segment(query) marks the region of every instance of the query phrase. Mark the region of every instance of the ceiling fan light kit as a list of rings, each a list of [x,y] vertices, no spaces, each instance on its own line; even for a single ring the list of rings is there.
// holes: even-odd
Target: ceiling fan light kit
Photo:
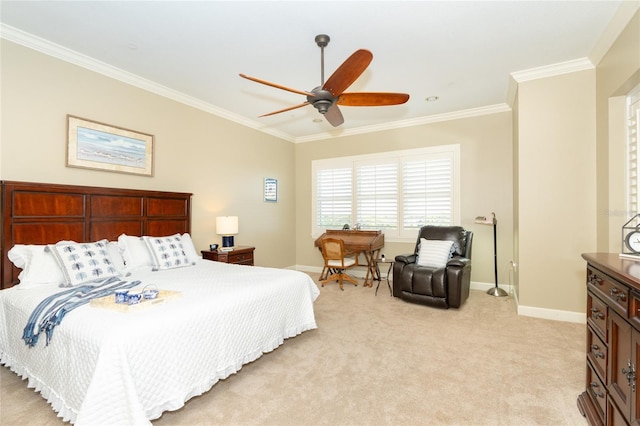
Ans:
[[[343,62],[325,83],[324,76],[324,50],[331,38],[325,34],[315,36],[315,41],[321,50],[321,85],[308,92],[290,88],[243,74],[238,74],[243,78],[266,85],[306,96],[306,102],[259,116],[264,117],[288,111],[310,105],[314,106],[327,120],[332,126],[336,127],[344,123],[344,119],[338,105],[351,106],[385,106],[402,104],[408,101],[410,95],[402,93],[370,92],[343,93],[366,70],[373,58],[372,53],[365,49],[359,49]]]

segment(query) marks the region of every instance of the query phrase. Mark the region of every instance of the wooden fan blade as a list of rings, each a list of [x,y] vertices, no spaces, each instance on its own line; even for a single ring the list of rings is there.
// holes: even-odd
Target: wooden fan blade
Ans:
[[[338,105],[351,106],[375,106],[398,105],[407,102],[409,98],[409,94],[399,93],[371,92],[356,92],[354,93],[343,93],[339,98],[337,102]]]
[[[258,116],[260,117],[264,117],[273,115],[284,112],[303,107],[310,104],[308,103],[310,102],[304,102],[304,103],[290,107],[276,111],[262,115]]]
[[[335,102],[327,111],[324,115],[328,122],[334,127],[336,127],[344,123],[344,119],[342,113]]]
[[[323,89],[328,91],[335,97],[341,95],[365,70],[371,62],[373,58],[372,52],[364,49],[360,49],[355,52],[341,64],[323,85]]]
[[[290,88],[274,83],[263,80],[240,73],[239,76],[246,79],[259,83],[280,89],[299,94],[306,96],[316,97],[316,95],[312,93],[298,90]]]

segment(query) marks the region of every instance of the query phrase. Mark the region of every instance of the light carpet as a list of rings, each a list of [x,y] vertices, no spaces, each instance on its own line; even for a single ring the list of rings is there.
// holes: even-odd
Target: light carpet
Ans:
[[[218,383],[208,392],[187,402],[181,410],[164,413],[153,425],[460,425],[587,425],[577,408],[576,399],[585,387],[585,325],[518,316],[512,297],[497,298],[475,290],[460,309],[443,310],[407,303],[392,297],[383,281],[376,297],[374,289],[345,283],[343,292],[333,282],[325,286],[315,304],[318,328],[288,340],[276,350],[243,367],[240,372]],[[0,424],[62,424],[46,402],[5,366],[0,371]],[[317,282],[317,274],[310,274]]]

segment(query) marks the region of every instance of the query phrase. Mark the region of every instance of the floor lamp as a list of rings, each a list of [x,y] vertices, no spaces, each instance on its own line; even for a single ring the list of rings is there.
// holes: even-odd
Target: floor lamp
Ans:
[[[482,224],[493,224],[494,255],[494,266],[495,282],[495,286],[491,288],[487,291],[487,294],[497,297],[503,297],[507,296],[507,292],[498,286],[498,277],[497,254],[497,220],[494,212],[492,212],[493,220],[487,220],[487,218],[482,216],[476,218],[475,222]]]

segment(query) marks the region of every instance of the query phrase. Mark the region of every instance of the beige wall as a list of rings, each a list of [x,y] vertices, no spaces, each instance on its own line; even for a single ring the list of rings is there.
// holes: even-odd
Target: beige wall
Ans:
[[[594,69],[521,83],[514,107],[514,147],[515,159],[514,252],[519,264],[516,279],[520,313],[540,314],[545,309],[585,313],[584,262],[580,253],[599,251],[620,252],[620,227],[634,212],[627,212],[625,204],[625,170],[624,95],[640,81],[640,11],[636,13]],[[541,316],[554,317],[543,312]]]
[[[498,220],[498,252],[499,280],[500,284],[508,282],[508,265],[513,256],[513,229],[511,115],[509,111],[481,116],[400,129],[305,143],[296,145],[296,225],[297,265],[322,268],[322,258],[314,243],[311,233],[311,161],[319,159],[450,144],[461,144],[461,226],[474,231],[472,281],[494,284],[493,233],[491,226],[474,224],[474,218],[479,215],[489,216],[494,211]],[[383,252],[389,257],[413,251],[415,240],[407,243],[386,242]]]
[[[598,251],[620,252],[621,248],[621,227],[627,220],[638,212],[627,211],[626,200],[625,168],[626,144],[625,95],[635,86],[640,84],[640,11],[638,11],[597,66],[596,70],[597,82],[596,89],[597,127],[598,217]]]
[[[588,70],[520,83],[518,90],[518,155],[517,159],[518,179],[518,274],[519,304],[523,307],[532,307],[577,312],[585,312],[586,289],[584,278],[585,265],[579,254],[595,251],[596,242],[595,101],[595,70]]]
[[[0,179],[10,180],[193,192],[192,233],[197,250],[208,248],[208,243],[221,241],[215,233],[215,216],[220,215],[239,215],[240,230],[235,244],[256,246],[256,264],[279,267],[295,264],[294,236],[291,230],[295,220],[294,146],[290,143],[248,128],[7,41],[2,39],[1,88]],[[65,167],[66,114],[74,115],[155,135],[155,177],[147,177]],[[262,187],[264,176],[279,179],[279,199],[277,203],[263,203]]]

